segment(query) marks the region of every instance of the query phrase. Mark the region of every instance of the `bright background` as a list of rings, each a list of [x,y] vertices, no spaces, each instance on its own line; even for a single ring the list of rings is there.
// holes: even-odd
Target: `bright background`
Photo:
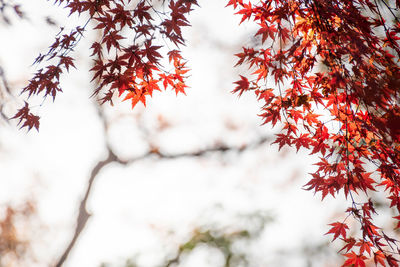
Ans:
[[[0,128],[0,201],[4,208],[9,205],[19,205],[28,200],[36,202],[37,216],[21,223],[20,236],[29,241],[35,261],[29,260],[29,266],[46,266],[55,262],[62,253],[73,234],[78,209],[92,168],[106,157],[106,139],[119,157],[127,159],[145,154],[152,146],[166,153],[194,152],[218,144],[237,147],[254,142],[265,136],[271,136],[271,141],[243,152],[212,153],[201,158],[191,157],[171,160],[167,159],[148,158],[126,166],[111,164],[101,171],[96,179],[88,204],[91,217],[65,265],[69,267],[98,266],[103,262],[119,265],[134,255],[141,266],[154,266],[188,239],[196,228],[211,224],[237,228],[235,216],[254,212],[265,213],[271,219],[252,244],[242,244],[251,256],[252,266],[330,266],[337,266],[339,244],[329,244],[331,237],[323,235],[329,230],[327,224],[343,217],[344,203],[339,200],[325,199],[322,204],[320,196],[302,189],[313,169],[311,158],[306,152],[284,149],[278,152],[278,145],[272,145],[273,135],[278,129],[271,129],[270,125],[263,125],[258,115],[261,105],[250,93],[239,98],[231,93],[240,70],[233,68],[236,62],[234,54],[239,52],[241,46],[252,41],[254,30],[249,26],[238,26],[240,20],[223,0],[206,0],[190,15],[192,27],[185,30],[188,45],[182,50],[192,71],[186,95],[177,95],[171,91],[156,93],[145,108],[140,104],[131,111],[129,102],[122,102],[116,98],[114,107],[103,106],[108,132],[104,132],[94,99],[90,97],[93,89],[88,72],[91,63],[88,59],[90,34],[80,44],[73,55],[77,60],[77,69],[62,77],[63,92],[58,95],[54,103],[48,99],[41,105],[41,100],[35,100],[32,111],[41,116],[40,132],[19,130],[14,119],[9,123],[2,121]],[[18,91],[25,86],[35,69],[30,66],[40,51],[45,52],[59,29],[46,25],[44,18],[50,16],[61,25],[73,26],[76,18],[67,18],[60,8],[54,8],[48,1],[27,1],[22,4],[30,19],[23,21],[14,20],[12,26],[1,25],[2,51],[0,59],[14,96],[4,95],[3,112],[11,118],[24,102]],[[182,266],[222,266],[217,252],[201,251],[183,261]]]

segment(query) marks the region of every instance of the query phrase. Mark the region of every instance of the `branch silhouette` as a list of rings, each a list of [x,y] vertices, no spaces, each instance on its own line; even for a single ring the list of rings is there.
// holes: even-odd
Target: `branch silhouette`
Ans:
[[[79,211],[76,220],[75,230],[71,240],[66,248],[58,260],[55,266],[59,267],[63,266],[75,245],[78,239],[85,227],[91,215],[87,208],[87,203],[91,193],[93,190],[93,185],[95,181],[102,169],[112,163],[117,163],[125,166],[150,158],[158,160],[170,160],[188,157],[195,157],[193,158],[203,157],[215,153],[221,153],[234,152],[241,153],[245,151],[258,148],[272,139],[270,136],[263,136],[252,142],[238,146],[234,146],[223,144],[214,145],[207,148],[198,150],[178,153],[166,153],[156,149],[151,149],[145,153],[139,156],[126,159],[124,159],[115,154],[108,142],[108,138],[107,134],[108,124],[100,106],[96,105],[98,110],[98,114],[103,123],[103,127],[106,137],[106,145],[108,153],[107,157],[104,159],[99,161],[92,169],[86,187],[85,193],[79,204]]]

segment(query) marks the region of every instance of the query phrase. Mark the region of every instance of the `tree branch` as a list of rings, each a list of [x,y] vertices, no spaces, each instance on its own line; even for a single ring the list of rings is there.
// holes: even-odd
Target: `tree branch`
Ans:
[[[90,194],[92,190],[93,184],[99,172],[106,166],[110,163],[116,160],[114,153],[109,149],[108,155],[106,159],[98,162],[92,170],[87,185],[86,191],[84,196],[80,203],[75,230],[73,237],[69,244],[55,266],[57,267],[61,267],[67,258],[75,244],[82,231],[85,227],[87,222],[91,215],[87,210],[87,202],[89,198]]]
[[[140,156],[125,160],[120,158],[117,155],[115,162],[120,163],[118,164],[126,165],[134,163],[138,161],[146,159],[151,157],[155,157],[157,159],[164,159],[166,160],[183,158],[188,157],[201,157],[205,156],[209,154],[216,153],[238,152],[239,153],[248,150],[254,149],[262,145],[271,140],[271,138],[267,136],[264,136],[253,142],[239,146],[230,146],[223,144],[218,145],[195,151],[184,152],[172,154],[162,152],[157,149],[153,149],[144,154]]]
[[[62,255],[57,262],[56,267],[61,267],[67,259],[76,242],[86,225],[91,215],[87,209],[87,202],[92,191],[94,182],[101,170],[109,164],[112,163],[118,163],[122,165],[128,165],[148,158],[163,159],[168,160],[189,157],[202,157],[212,153],[217,153],[236,152],[240,153],[250,149],[254,149],[264,144],[272,138],[265,136],[253,142],[239,146],[230,146],[223,144],[213,146],[200,150],[172,154],[160,152],[158,149],[152,149],[140,156],[128,159],[122,159],[115,154],[108,143],[108,139],[106,135],[106,145],[108,152],[107,158],[99,162],[93,167],[87,185],[84,197],[82,199],[79,206],[79,210],[76,222],[75,230],[72,238]],[[104,115],[100,107],[97,105],[99,116],[102,120],[104,132],[107,134],[108,125]]]

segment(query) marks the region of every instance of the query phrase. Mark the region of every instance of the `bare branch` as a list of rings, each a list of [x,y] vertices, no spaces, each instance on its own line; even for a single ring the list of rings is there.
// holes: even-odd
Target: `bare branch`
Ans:
[[[125,165],[131,164],[136,162],[142,160],[152,157],[158,159],[176,159],[188,157],[201,157],[206,156],[213,153],[218,153],[237,152],[239,153],[248,150],[254,149],[262,145],[271,140],[270,136],[264,136],[253,142],[239,146],[230,146],[223,144],[218,145],[199,150],[172,154],[166,153],[161,152],[157,149],[150,150],[146,153],[140,156],[125,160],[120,158],[116,155],[116,162]]]
[[[74,234],[72,239],[64,252],[60,258],[55,266],[57,267],[61,267],[67,258],[75,244],[82,231],[85,227],[87,222],[91,215],[87,210],[87,202],[89,198],[90,194],[92,190],[93,184],[99,172],[106,166],[110,163],[116,160],[114,153],[109,149],[108,155],[106,159],[98,162],[92,170],[90,176],[87,186],[85,194],[82,200],[81,200]]]
[[[107,158],[97,163],[92,170],[87,184],[87,188],[84,196],[80,203],[74,235],[68,246],[60,258],[55,266],[57,267],[61,267],[66,260],[71,251],[84,228],[91,215],[87,210],[87,202],[93,187],[94,182],[101,170],[109,164],[115,162],[124,165],[128,165],[149,158],[170,160],[171,159],[175,159],[187,157],[202,157],[212,153],[243,152],[247,150],[254,149],[264,144],[272,138],[269,137],[263,137],[251,143],[239,146],[230,146],[222,144],[204,149],[190,152],[185,152],[173,154],[164,153],[153,149],[140,156],[125,160],[117,156],[107,143],[108,154]],[[99,115],[103,122],[103,125],[106,133],[107,124],[100,108],[99,109]]]

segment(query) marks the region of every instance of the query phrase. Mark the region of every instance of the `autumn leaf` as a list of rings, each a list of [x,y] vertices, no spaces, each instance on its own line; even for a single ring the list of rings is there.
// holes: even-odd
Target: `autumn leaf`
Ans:
[[[364,267],[366,266],[365,261],[368,258],[362,255],[359,255],[353,252],[343,255],[349,259],[347,259],[342,266],[343,267]]]
[[[334,240],[340,236],[344,239],[346,239],[346,230],[350,229],[348,227],[345,223],[335,222],[336,223],[328,224],[332,226],[331,229],[324,235],[329,234],[334,234],[333,240]]]
[[[239,96],[243,94],[242,93],[249,89],[249,86],[250,84],[247,78],[243,76],[239,76],[241,77],[241,80],[235,82],[236,85],[237,83],[237,87],[233,90],[234,93],[239,92]]]
[[[374,261],[377,267],[378,265],[386,267],[384,266],[386,266],[385,262],[385,258],[386,258],[384,254],[381,251],[377,250],[379,251],[374,252]]]

